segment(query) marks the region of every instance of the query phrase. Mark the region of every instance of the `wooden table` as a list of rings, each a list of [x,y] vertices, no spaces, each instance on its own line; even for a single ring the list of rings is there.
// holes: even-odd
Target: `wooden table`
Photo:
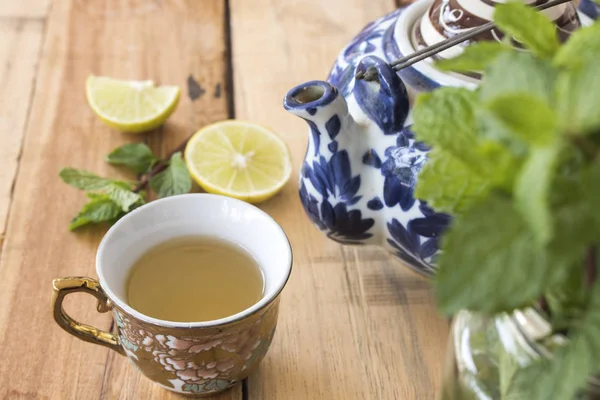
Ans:
[[[54,325],[49,308],[52,278],[74,275],[95,276],[94,253],[106,227],[68,232],[67,223],[84,201],[84,195],[61,182],[57,174],[61,166],[72,166],[115,177],[121,172],[102,161],[110,150],[127,142],[143,140],[159,153],[166,154],[202,125],[230,117],[251,120],[271,126],[285,138],[294,155],[295,175],[280,195],[261,205],[288,232],[295,254],[294,273],[283,295],[278,331],[271,349],[258,371],[245,382],[214,399],[288,400],[293,399],[433,399],[439,387],[448,329],[446,321],[437,315],[427,281],[412,273],[379,249],[342,247],[324,238],[303,214],[297,193],[296,177],[307,144],[307,126],[281,108],[282,97],[289,87],[307,80],[323,78],[341,47],[366,23],[396,7],[394,0],[55,0],[4,0],[0,1],[0,295],[0,399],[146,399],[179,397],[155,386],[115,352],[77,340]],[[178,109],[162,129],[140,136],[125,135],[105,127],[91,112],[84,97],[84,83],[89,73],[129,79],[152,79],[159,83],[181,85],[184,94]],[[91,296],[69,298],[68,309],[76,318],[106,329],[111,325],[110,316],[97,314]],[[196,82],[202,90],[188,97],[188,84]]]

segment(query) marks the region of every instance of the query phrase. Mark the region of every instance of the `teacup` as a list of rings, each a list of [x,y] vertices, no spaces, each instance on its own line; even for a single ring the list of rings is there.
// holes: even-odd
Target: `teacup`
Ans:
[[[172,391],[188,394],[208,394],[225,390],[249,375],[264,357],[272,341],[276,327],[280,294],[291,273],[292,253],[289,242],[282,228],[268,215],[252,205],[228,197],[206,194],[188,194],[156,200],[131,212],[111,227],[101,242],[96,255],[96,269],[99,281],[81,276],[54,280],[53,314],[59,326],[80,339],[108,347],[127,357],[148,378]],[[138,312],[127,303],[126,286],[129,270],[135,261],[148,250],[158,244],[177,237],[191,235],[211,236],[240,244],[258,261],[264,277],[264,289],[262,298],[248,309],[231,316],[213,321],[184,323],[156,319]],[[102,313],[112,309],[117,328],[115,334],[77,322],[64,312],[62,305],[65,296],[75,292],[87,292],[98,299],[97,310]]]

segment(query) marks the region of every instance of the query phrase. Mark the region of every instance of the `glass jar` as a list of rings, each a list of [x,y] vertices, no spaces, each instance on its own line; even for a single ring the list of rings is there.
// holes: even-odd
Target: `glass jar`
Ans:
[[[551,334],[550,324],[534,308],[509,314],[504,314],[492,317],[488,317],[462,310],[455,316],[451,330],[444,368],[441,396],[440,400],[489,400],[504,399],[506,394],[504,385],[518,368],[529,364],[538,358],[551,356],[552,349],[565,343],[564,336]],[[578,396],[577,400],[600,400],[600,380],[590,378],[587,390]]]

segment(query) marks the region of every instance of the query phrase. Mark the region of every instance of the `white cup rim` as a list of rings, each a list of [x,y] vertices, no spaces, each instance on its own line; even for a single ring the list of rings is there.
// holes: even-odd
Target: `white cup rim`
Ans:
[[[101,286],[111,303],[134,318],[154,325],[171,328],[207,328],[225,325],[241,320],[259,311],[270,304],[281,292],[287,283],[291,274],[293,261],[293,255],[290,241],[281,226],[268,214],[254,205],[232,198],[219,195],[203,193],[191,193],[163,198],[148,203],[134,210],[117,221],[107,232],[101,241],[96,254],[96,272]],[[179,322],[164,320],[148,316],[134,309],[120,298],[109,286],[103,270],[103,256],[107,250],[108,242],[127,222],[129,218],[136,214],[149,212],[153,210],[189,198],[195,198],[199,200],[210,198],[216,198],[241,208],[252,209],[263,216],[265,220],[272,224],[282,236],[288,247],[286,254],[287,260],[285,268],[287,268],[282,279],[276,282],[275,289],[264,295],[259,301],[243,311],[227,317],[214,320],[198,322]]]

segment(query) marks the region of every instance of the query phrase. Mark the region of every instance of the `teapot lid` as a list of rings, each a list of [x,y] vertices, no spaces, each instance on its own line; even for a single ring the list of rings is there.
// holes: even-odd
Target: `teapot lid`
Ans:
[[[504,0],[422,0],[414,3],[401,14],[396,22],[394,37],[402,54],[410,54],[420,49],[440,42],[456,35],[490,22],[493,18],[495,4],[506,2]],[[576,9],[573,3],[569,2],[541,11],[556,25],[558,37],[562,41],[566,40],[572,32],[580,27],[581,23]],[[463,86],[472,87],[477,85],[481,76],[477,73],[465,73],[443,72],[433,67],[432,60],[423,60],[414,66],[424,74],[446,86]],[[504,36],[502,32],[495,28],[437,54],[435,58],[452,58],[460,54],[466,46],[479,41],[490,40],[501,41]],[[541,6],[550,0],[517,0],[532,6]]]
[[[489,22],[493,20],[494,8],[496,4],[506,2],[502,0],[435,0],[413,29],[413,41],[419,47],[429,46],[461,33]],[[580,22],[575,7],[570,3],[565,3],[539,12],[546,15],[556,26],[559,39],[564,42],[573,31],[580,27]],[[489,40],[501,41],[504,35],[499,29],[495,28],[477,36],[473,39],[439,54],[441,58],[447,58],[455,56],[462,51],[463,47],[478,41]],[[524,3],[535,7],[545,4],[549,0],[520,0]]]

